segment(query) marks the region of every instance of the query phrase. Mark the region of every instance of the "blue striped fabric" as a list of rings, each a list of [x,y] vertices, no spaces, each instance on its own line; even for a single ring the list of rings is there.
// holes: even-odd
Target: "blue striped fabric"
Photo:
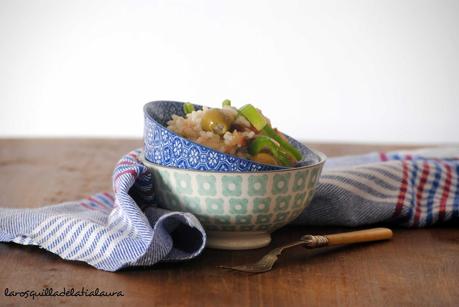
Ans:
[[[39,246],[65,259],[83,261],[99,269],[113,271],[126,267],[152,265],[161,261],[174,261],[190,259],[200,254],[206,244],[206,234],[200,223],[192,214],[181,212],[172,212],[156,207],[153,198],[152,177],[148,169],[138,161],[140,150],[136,150],[121,158],[113,173],[113,193],[101,193],[76,201],[35,209],[0,209],[0,241]],[[391,153],[372,153],[364,155],[333,158],[327,162],[312,202],[293,223],[303,225],[323,225],[358,226],[379,223],[394,223],[408,227],[422,227],[445,221],[457,221],[459,217],[459,148],[437,148],[426,150]]]
[[[383,153],[372,153],[364,155],[342,157],[331,159],[326,163],[316,192],[312,202],[293,223],[303,225],[319,225],[356,226],[368,225],[376,223],[390,223],[408,227],[425,227],[439,222],[450,221],[456,222],[459,215],[459,147],[448,148],[444,147],[401,152]]]
[[[152,205],[152,190],[151,175],[146,167],[138,162],[137,157],[140,151],[138,150],[128,154],[119,161],[113,173],[113,193],[100,193],[84,199],[36,209],[0,209],[0,241],[29,245],[37,245],[65,259],[83,261],[99,269],[110,271],[115,271],[125,267],[152,265],[160,261],[173,261],[189,259],[198,255],[205,246],[206,236],[201,224],[192,214],[180,212],[169,212]],[[176,240],[184,234],[189,240]]]

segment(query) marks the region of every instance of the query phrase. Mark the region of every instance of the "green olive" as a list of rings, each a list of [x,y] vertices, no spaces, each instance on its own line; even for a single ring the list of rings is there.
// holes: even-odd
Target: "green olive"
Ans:
[[[230,124],[229,122],[223,113],[218,109],[208,109],[204,114],[201,120],[201,128],[206,131],[210,131],[215,133],[219,135],[222,135],[229,130]]]

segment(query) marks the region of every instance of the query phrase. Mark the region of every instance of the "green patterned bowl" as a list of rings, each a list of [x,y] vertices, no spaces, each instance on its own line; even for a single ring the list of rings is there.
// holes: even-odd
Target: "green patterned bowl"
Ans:
[[[295,219],[311,201],[319,177],[326,158],[324,154],[316,152],[320,159],[318,163],[302,167],[271,171],[245,172],[221,172],[201,171],[161,166],[143,159],[143,163],[151,170],[154,177],[153,181],[158,205],[169,210],[191,212],[198,218],[208,233],[207,246],[211,248],[237,250],[258,248],[268,245],[272,239],[270,233]]]

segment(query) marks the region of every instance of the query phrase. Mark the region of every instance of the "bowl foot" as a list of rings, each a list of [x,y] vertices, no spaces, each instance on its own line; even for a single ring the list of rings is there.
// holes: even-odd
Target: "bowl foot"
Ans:
[[[215,249],[234,250],[243,250],[259,248],[266,246],[271,242],[271,234],[264,232],[236,232],[214,231],[208,231],[207,234],[208,235],[206,247]]]

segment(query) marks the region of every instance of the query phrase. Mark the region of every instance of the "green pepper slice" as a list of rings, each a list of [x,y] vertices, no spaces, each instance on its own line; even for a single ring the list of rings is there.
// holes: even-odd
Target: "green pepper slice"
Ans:
[[[225,99],[222,103],[222,107],[230,107],[231,105],[231,101],[229,99]]]
[[[184,104],[183,105],[183,110],[185,114],[188,114],[193,112],[194,111],[195,111],[194,105],[188,102]]]
[[[301,153],[293,146],[289,143],[283,139],[269,126],[267,121],[261,113],[251,104],[247,104],[240,108],[239,111],[255,128],[258,131],[262,132],[279,143],[282,148],[293,156],[297,161],[302,159]]]
[[[253,156],[257,155],[258,153],[267,151],[271,153],[274,158],[278,161],[280,165],[285,166],[291,166],[291,159],[289,158],[289,154],[284,151],[276,141],[269,137],[264,135],[260,135],[253,139],[250,143],[248,147],[248,153]]]

